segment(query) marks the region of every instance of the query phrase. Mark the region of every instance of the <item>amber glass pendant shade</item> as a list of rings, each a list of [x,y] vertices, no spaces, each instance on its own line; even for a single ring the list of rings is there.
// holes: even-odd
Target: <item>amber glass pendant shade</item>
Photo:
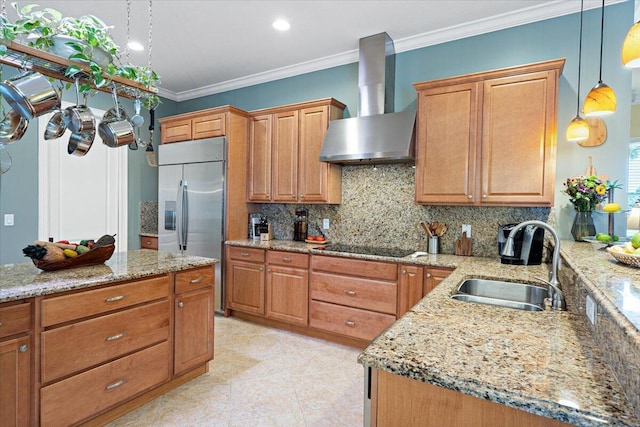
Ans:
[[[604,116],[612,114],[616,111],[616,104],[617,106],[616,96],[612,88],[601,81],[597,84],[596,84],[588,94],[585,100],[583,110],[586,117],[595,117]]]
[[[634,68],[640,67],[640,21],[632,26],[627,34],[623,44],[621,56],[623,65],[627,67]]]
[[[569,123],[567,128],[566,135],[567,140],[571,142],[575,142],[584,141],[589,138],[589,133],[590,127],[588,123],[578,115]]]

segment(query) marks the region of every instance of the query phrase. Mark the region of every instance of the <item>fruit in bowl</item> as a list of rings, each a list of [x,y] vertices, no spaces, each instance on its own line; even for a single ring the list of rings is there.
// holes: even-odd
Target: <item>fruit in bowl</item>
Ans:
[[[617,212],[621,210],[621,206],[617,203],[608,203],[601,209],[605,212],[609,213],[613,213]]]

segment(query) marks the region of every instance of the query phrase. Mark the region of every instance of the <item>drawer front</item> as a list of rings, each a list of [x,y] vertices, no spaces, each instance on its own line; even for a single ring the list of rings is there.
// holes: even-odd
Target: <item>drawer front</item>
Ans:
[[[395,316],[378,313],[316,301],[311,301],[310,306],[310,326],[315,328],[369,341],[373,339],[396,320]]]
[[[176,275],[175,293],[180,293],[194,290],[214,286],[214,266],[209,266],[211,267],[200,268],[178,272]]]
[[[315,255],[311,257],[311,268],[314,270],[325,271],[338,274],[343,274],[376,279],[393,281],[397,280],[397,264],[391,263],[345,258],[326,256],[319,256]]]
[[[265,259],[265,250],[261,249],[248,248],[242,247],[229,247],[229,256],[231,259],[235,259],[244,261],[264,263]]]
[[[27,332],[30,330],[31,322],[31,303],[27,302],[13,305],[8,305],[0,308],[0,338],[20,333]]]
[[[311,298],[317,300],[386,313],[395,315],[397,308],[397,284],[383,281],[323,273],[313,272],[311,275]]]
[[[157,250],[158,248],[158,237],[140,236],[140,245],[142,249],[146,249]]]
[[[267,251],[267,264],[279,265],[298,268],[307,269],[309,264],[309,255],[302,253],[298,253],[282,251]]]
[[[41,388],[41,425],[49,427],[68,426],[87,419],[98,413],[151,388],[169,379],[169,345],[167,341],[157,345],[45,387]]]
[[[151,278],[114,286],[80,292],[68,295],[44,299],[42,303],[42,326],[46,327],[64,322],[78,319],[145,302],[167,297],[170,293],[170,282],[168,274],[160,277]]]
[[[42,360],[41,369],[43,384],[62,377],[104,362],[158,342],[168,339],[170,322],[170,302],[165,300],[50,330],[41,334],[42,351],[41,356]]]

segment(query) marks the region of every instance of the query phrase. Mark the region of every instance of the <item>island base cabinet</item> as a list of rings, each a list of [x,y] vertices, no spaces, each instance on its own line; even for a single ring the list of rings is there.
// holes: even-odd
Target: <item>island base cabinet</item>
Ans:
[[[143,392],[168,380],[170,375],[170,369],[169,362],[170,358],[168,341],[159,344],[45,387],[41,388],[41,425],[50,427],[75,425],[136,395]]]
[[[560,427],[569,425],[558,421],[532,414],[496,403],[404,377],[373,369],[372,375],[377,375],[377,381],[372,381],[371,426],[384,427],[398,426],[409,427],[466,427],[470,426],[481,427],[511,427],[516,426],[539,427]]]
[[[185,293],[176,297],[175,306],[175,341],[174,374],[178,375],[190,369],[203,364],[213,359],[214,319],[214,291],[212,287],[207,289]]]
[[[26,426],[30,424],[30,401],[31,397],[30,390],[30,360],[31,354],[29,350],[30,338],[28,336],[1,342],[0,346],[0,423],[3,427]]]

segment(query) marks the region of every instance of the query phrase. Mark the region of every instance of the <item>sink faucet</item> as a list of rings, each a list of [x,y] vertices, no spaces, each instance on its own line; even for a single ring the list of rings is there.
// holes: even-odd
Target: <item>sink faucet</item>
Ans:
[[[521,223],[512,228],[504,247],[502,255],[507,256],[514,256],[514,235],[522,228],[530,225],[543,228],[550,232],[554,241],[554,249],[552,259],[552,267],[549,281],[543,280],[548,286],[548,294],[551,301],[552,309],[557,310],[566,310],[566,304],[563,292],[561,291],[558,279],[560,240],[555,229],[546,223],[538,220],[529,220]]]

